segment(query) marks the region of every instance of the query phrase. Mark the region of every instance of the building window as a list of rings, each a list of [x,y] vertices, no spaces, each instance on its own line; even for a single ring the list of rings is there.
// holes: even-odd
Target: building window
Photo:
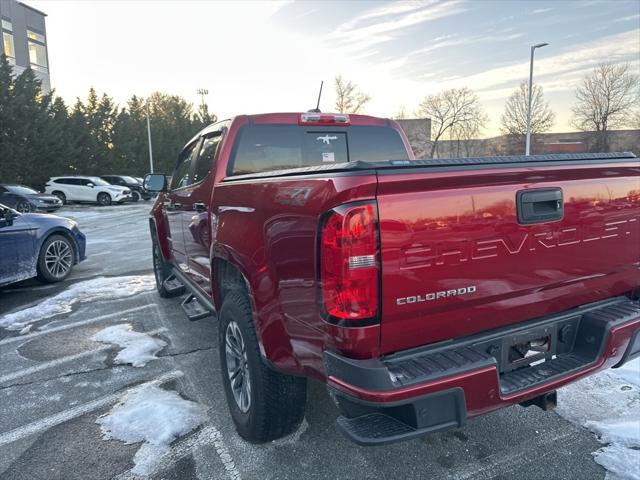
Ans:
[[[34,70],[46,73],[48,72],[47,54],[46,50],[45,37],[43,34],[27,29],[29,55],[31,68]]]
[[[8,20],[2,19],[1,23],[1,27],[3,40],[3,50],[9,62],[13,65],[15,65],[15,53],[14,40],[12,30],[12,23]]]

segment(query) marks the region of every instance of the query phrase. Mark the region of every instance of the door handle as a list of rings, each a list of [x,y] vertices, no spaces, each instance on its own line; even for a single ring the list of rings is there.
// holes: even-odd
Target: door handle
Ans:
[[[180,203],[174,203],[170,204],[171,209],[176,210],[178,210],[182,208],[182,204]]]
[[[200,212],[202,212],[206,211],[206,205],[202,202],[197,202],[193,204],[193,210]]]
[[[521,224],[533,224],[561,220],[564,215],[564,210],[563,193],[561,188],[546,188],[540,189],[523,190],[516,193],[516,201],[518,221]]]

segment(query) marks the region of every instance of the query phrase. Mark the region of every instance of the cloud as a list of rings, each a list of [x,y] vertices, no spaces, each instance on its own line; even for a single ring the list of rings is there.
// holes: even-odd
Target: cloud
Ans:
[[[589,42],[571,46],[568,50],[552,55],[548,55],[552,52],[553,44],[537,55],[544,55],[536,58],[535,69],[536,78],[545,82],[552,81],[561,75],[565,75],[563,83],[567,89],[572,87],[566,80],[572,79],[577,81],[585,70],[589,70],[599,63],[604,61],[617,63],[623,61],[631,61],[637,57],[637,30],[631,30]],[[528,77],[529,61],[520,62],[487,70],[473,75],[467,76],[457,81],[460,85],[450,85],[446,87],[468,85],[480,92],[484,91],[497,90],[501,87],[507,87],[512,88]]]
[[[328,37],[333,44],[341,44],[346,51],[357,51],[379,43],[390,41],[397,37],[399,33],[412,26],[457,14],[466,11],[461,0],[452,0],[448,2],[437,3],[433,0],[426,2],[395,3],[370,10],[351,20],[338,26]]]
[[[553,10],[554,9],[550,7],[548,8],[542,8],[533,10],[533,11],[530,13],[534,15],[548,12]]]
[[[635,15],[631,15],[619,18],[614,20],[614,22],[623,22],[627,21],[636,20],[640,19],[640,14],[633,14]]]

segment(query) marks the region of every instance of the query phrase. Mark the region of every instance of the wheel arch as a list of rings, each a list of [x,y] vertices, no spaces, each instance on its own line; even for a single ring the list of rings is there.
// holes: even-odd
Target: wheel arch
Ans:
[[[282,315],[268,315],[268,318],[260,314],[256,299],[255,290],[246,271],[229,256],[216,256],[212,259],[211,270],[211,286],[214,305],[218,312],[221,308],[225,295],[233,291],[241,290],[246,294],[250,305],[257,338],[262,356],[270,366],[278,371],[299,376],[304,373],[303,368],[300,364],[292,346]]]
[[[168,241],[166,235],[160,235],[160,228],[164,234],[165,230],[162,225],[159,227],[154,216],[149,218],[149,224],[150,234],[152,242],[157,241],[162,255],[165,261],[170,262],[172,258],[171,252]]]
[[[37,246],[37,250],[36,263],[39,261],[41,250],[44,244],[50,237],[54,235],[58,235],[62,236],[67,239],[70,243],[72,247],[74,254],[74,265],[78,264],[80,260],[79,256],[80,254],[78,246],[70,231],[62,227],[54,227],[48,231],[40,237],[39,242]]]

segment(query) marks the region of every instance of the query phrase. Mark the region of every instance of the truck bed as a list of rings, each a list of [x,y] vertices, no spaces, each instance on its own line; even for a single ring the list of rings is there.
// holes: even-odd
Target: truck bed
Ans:
[[[348,163],[228,177],[224,183],[261,181],[315,185],[316,179],[348,177],[374,178],[381,247],[381,316],[380,353],[387,354],[405,349],[466,336],[547,315],[628,292],[640,285],[640,161],[631,153],[519,156]],[[539,219],[529,223],[519,221],[518,192],[536,192],[541,190],[559,191],[562,214],[557,220]]]

